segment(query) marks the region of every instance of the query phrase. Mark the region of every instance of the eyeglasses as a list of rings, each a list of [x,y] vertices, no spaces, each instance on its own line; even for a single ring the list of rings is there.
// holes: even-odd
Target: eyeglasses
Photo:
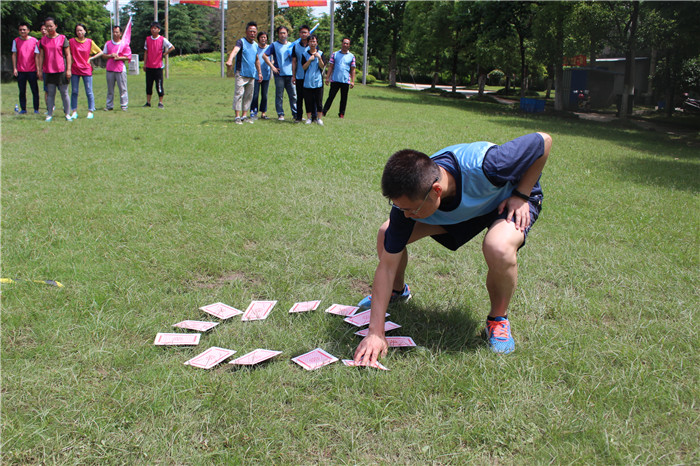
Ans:
[[[422,202],[418,208],[414,210],[408,209],[406,209],[399,207],[390,200],[389,202],[392,207],[397,209],[401,211],[402,212],[407,212],[413,215],[417,215],[427,200],[433,188],[432,189],[433,184],[439,180],[439,177],[436,177],[434,181],[431,183],[431,187],[430,188],[426,194]]]

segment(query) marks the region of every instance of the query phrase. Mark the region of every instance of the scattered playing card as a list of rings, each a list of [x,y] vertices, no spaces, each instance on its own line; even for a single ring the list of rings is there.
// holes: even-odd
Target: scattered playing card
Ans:
[[[394,336],[390,337],[386,337],[387,342],[389,347],[415,347],[416,345],[411,337],[401,336]]]
[[[399,328],[402,326],[391,321],[386,321],[385,324],[384,328],[385,332],[388,331]],[[355,335],[358,335],[364,337],[369,333],[369,329],[367,328],[361,330],[357,332],[355,332]]]
[[[254,365],[264,361],[272,358],[282,353],[282,351],[275,351],[264,349],[257,349],[240,357],[229,362],[229,364],[240,365]]]
[[[155,338],[154,345],[198,345],[200,340],[201,334],[197,333],[158,333]]]
[[[369,324],[370,320],[371,310],[367,310],[353,315],[353,316],[345,318],[344,321],[358,327],[362,327]],[[384,316],[390,316],[387,312]]]
[[[237,309],[220,302],[201,307],[199,309],[212,315],[220,319],[224,320],[243,313],[243,312]]]
[[[211,347],[202,353],[187,361],[183,364],[205,369],[209,369],[215,366],[235,353],[237,351],[216,347]]]
[[[315,349],[302,355],[292,358],[292,361],[301,366],[307,370],[313,370],[338,361],[338,359],[320,348]]]
[[[266,319],[273,308],[276,305],[277,301],[252,301],[246,310],[241,318],[242,321],[259,320]]]
[[[354,367],[372,367],[383,370],[388,371],[386,370],[390,370],[377,361],[375,365],[367,364],[369,363],[364,363],[364,360],[357,364],[351,359],[343,359],[342,361],[344,365]]]
[[[190,320],[186,320],[175,324],[172,326],[175,327],[185,329],[205,332],[220,324],[216,322],[198,321]]]
[[[288,313],[295,313],[316,310],[320,303],[320,299],[315,301],[299,302],[295,303]]]
[[[354,306],[345,305],[337,304],[333,304],[324,311],[328,313],[344,316],[351,316],[355,314],[360,307]]]

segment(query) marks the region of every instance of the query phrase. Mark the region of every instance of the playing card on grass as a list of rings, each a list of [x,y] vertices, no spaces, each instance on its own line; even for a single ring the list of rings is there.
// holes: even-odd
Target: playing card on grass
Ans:
[[[316,310],[320,303],[320,299],[315,301],[299,302],[295,303],[289,311],[289,313],[295,313]]]
[[[273,308],[276,305],[277,301],[252,301],[244,313],[241,318],[242,321],[261,320],[266,319]]]
[[[389,347],[415,347],[416,345],[411,337],[401,336],[394,336],[390,337],[386,337],[387,342]]]
[[[343,359],[342,361],[344,365],[354,367],[372,367],[383,370],[388,371],[386,370],[390,370],[377,361],[374,365],[368,364],[370,363],[365,363],[364,360],[357,364],[351,359]]]
[[[240,357],[229,362],[229,364],[240,365],[254,365],[272,358],[282,353],[282,351],[275,351],[264,349],[257,349]]]
[[[345,322],[349,323],[358,327],[362,327],[369,324],[370,320],[371,310],[367,310],[353,315],[344,319]],[[387,312],[384,316],[390,316]]]
[[[200,340],[201,334],[197,333],[189,333],[185,334],[181,333],[158,333],[155,338],[154,345],[160,345],[164,346],[168,345],[172,345],[176,346],[181,345],[198,345]]]
[[[218,325],[218,322],[197,321],[191,320],[186,320],[175,324],[172,326],[178,328],[205,332]]]
[[[402,326],[391,321],[386,321],[384,327],[385,332],[391,330],[402,327]],[[364,337],[369,333],[369,329],[367,328],[354,333],[357,335]]]
[[[215,366],[235,353],[237,351],[216,347],[211,347],[202,353],[187,361],[183,364],[205,369],[209,369]]]
[[[344,316],[351,316],[355,314],[360,307],[354,306],[345,305],[337,304],[333,304],[324,311],[328,313]]]
[[[244,313],[237,309],[220,302],[201,307],[199,309],[223,320],[228,319],[232,317]]]
[[[305,369],[310,371],[338,361],[338,359],[320,348],[317,348],[309,352],[293,358],[291,360]]]

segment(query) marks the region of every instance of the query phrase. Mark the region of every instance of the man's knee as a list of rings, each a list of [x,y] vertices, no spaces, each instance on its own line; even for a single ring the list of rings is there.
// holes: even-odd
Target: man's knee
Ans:
[[[487,235],[482,245],[482,251],[489,268],[498,267],[512,267],[517,265],[517,253],[518,247],[512,241],[508,241],[501,237],[497,236],[490,237]]]

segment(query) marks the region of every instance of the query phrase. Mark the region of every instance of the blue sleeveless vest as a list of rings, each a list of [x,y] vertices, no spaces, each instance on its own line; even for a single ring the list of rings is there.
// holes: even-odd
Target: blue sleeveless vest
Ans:
[[[509,182],[503,187],[494,186],[486,177],[482,169],[483,160],[488,149],[496,144],[487,142],[474,142],[476,143],[454,145],[443,149],[432,155],[431,159],[448,151],[453,154],[461,170],[462,197],[459,206],[454,210],[447,212],[438,210],[432,215],[423,219],[417,219],[418,222],[436,225],[446,225],[459,223],[485,214],[497,208],[501,201],[509,197],[515,185]]]
[[[243,37],[242,42],[243,46],[240,52],[242,55],[240,76],[251,78],[258,78],[257,70],[255,66],[255,61],[257,56],[258,46],[256,42],[250,43]]]

